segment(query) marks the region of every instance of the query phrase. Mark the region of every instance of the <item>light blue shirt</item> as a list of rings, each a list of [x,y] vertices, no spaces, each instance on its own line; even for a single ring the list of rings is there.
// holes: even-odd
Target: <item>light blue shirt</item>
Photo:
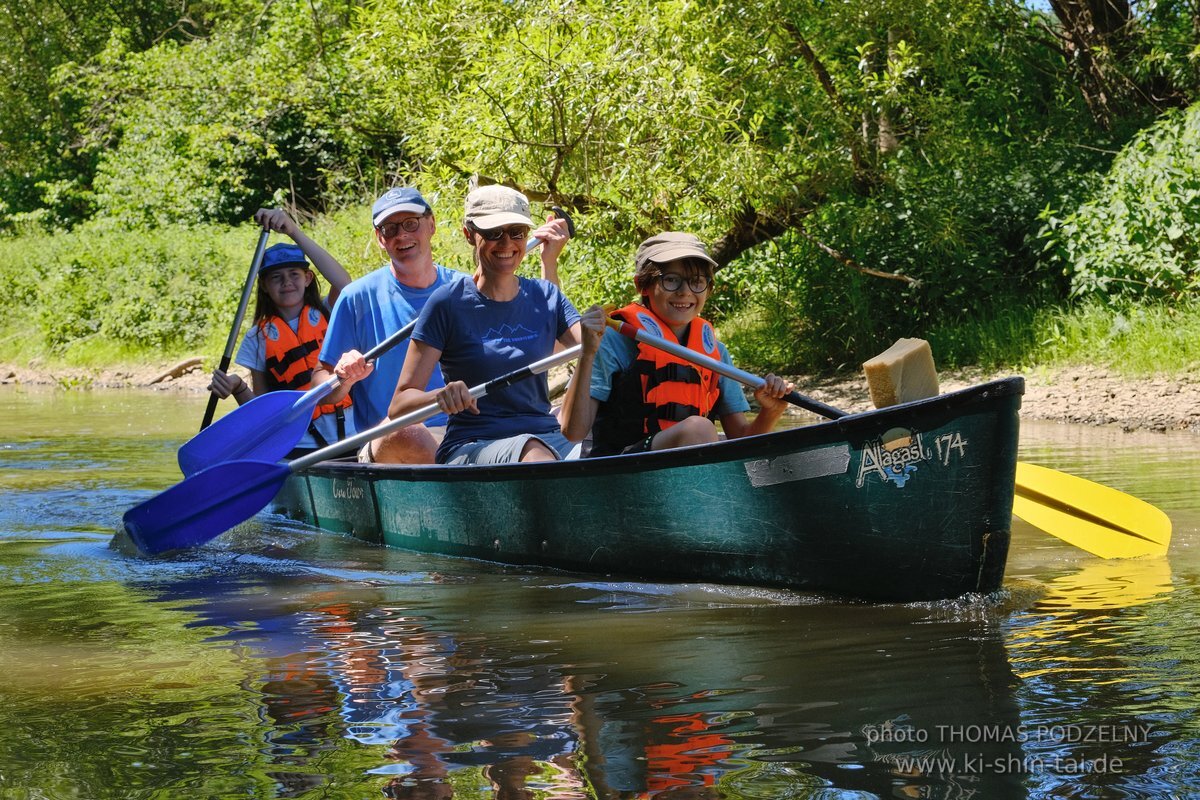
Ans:
[[[364,354],[416,318],[436,291],[444,286],[468,279],[467,275],[436,264],[437,277],[431,286],[416,290],[400,283],[387,264],[379,269],[351,282],[340,294],[334,307],[319,357],[322,362],[335,366],[342,354],[353,349]],[[371,375],[355,384],[351,389],[355,428],[364,431],[384,421],[403,366],[408,342],[401,342],[377,360]],[[444,385],[441,372],[436,368],[426,389],[435,390]],[[446,415],[440,414],[424,422],[431,426],[446,425]]]

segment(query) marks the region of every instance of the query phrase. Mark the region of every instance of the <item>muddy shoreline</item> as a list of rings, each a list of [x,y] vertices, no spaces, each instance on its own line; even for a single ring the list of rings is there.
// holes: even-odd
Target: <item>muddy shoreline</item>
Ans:
[[[1056,370],[1040,370],[1025,375],[1026,388],[1021,415],[1026,418],[1094,425],[1112,425],[1127,430],[1161,431],[1178,430],[1200,433],[1200,374],[1129,379],[1097,367],[1075,367]],[[35,361],[28,365],[0,364],[0,384],[50,385],[66,390],[127,389],[205,394],[209,376],[200,357],[155,364],[91,369],[42,366]],[[853,412],[871,409],[864,378],[858,373],[840,377],[813,379],[802,376],[793,378],[800,392],[828,404]],[[1014,373],[987,373],[977,370],[943,372],[939,377],[944,392]],[[551,373],[551,385],[562,382],[566,375]],[[797,415],[808,416],[808,412],[794,410]]]

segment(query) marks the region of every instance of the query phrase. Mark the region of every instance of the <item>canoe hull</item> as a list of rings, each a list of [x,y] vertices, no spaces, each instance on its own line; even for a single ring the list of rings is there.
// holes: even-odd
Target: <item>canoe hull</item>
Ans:
[[[631,577],[775,586],[880,601],[922,601],[995,591],[1002,582],[1009,543],[1022,379],[1010,378],[920,402],[761,436],[675,451],[550,464],[495,467],[417,467],[328,463],[292,475],[275,500],[275,510],[319,527],[377,543],[424,552]]]

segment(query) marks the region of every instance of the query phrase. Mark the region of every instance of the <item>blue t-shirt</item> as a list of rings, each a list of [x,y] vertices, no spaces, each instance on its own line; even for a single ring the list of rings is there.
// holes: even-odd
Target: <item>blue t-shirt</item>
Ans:
[[[235,362],[244,367],[264,373],[268,372],[266,361],[266,347],[262,330],[257,323],[253,323],[244,336],[236,356]],[[336,414],[323,414],[314,421],[313,425],[328,445],[339,440]],[[315,449],[324,445],[317,441],[310,431],[306,431],[302,439],[295,446],[301,449]],[[346,413],[344,421],[345,437],[355,434],[356,430],[352,413]],[[299,316],[287,322],[294,332],[298,332]]]
[[[603,336],[595,360],[589,390],[589,395],[603,404],[611,398],[613,377],[618,373],[627,373],[633,366],[636,359],[639,345],[635,340],[610,330]],[[750,405],[736,380],[721,375],[718,382],[719,394],[714,410],[718,418],[733,413],[750,411]],[[717,341],[720,361],[733,367],[732,360],[724,344]]]
[[[520,278],[518,295],[511,301],[494,301],[480,294],[472,280],[463,280],[442,288],[432,297],[421,314],[412,337],[441,351],[441,370],[447,381],[461,380],[471,388],[552,355],[556,341],[581,318],[576,309],[560,290],[548,281]],[[477,400],[479,415],[466,412],[450,416],[446,437],[438,451],[438,462],[456,446],[467,442],[499,440],[524,433],[550,433],[559,431],[558,421],[550,414],[547,377],[544,373],[518,382]]]
[[[343,353],[353,349],[365,353],[417,317],[430,298],[443,286],[467,279],[465,274],[435,264],[437,277],[431,287],[416,289],[400,284],[387,264],[379,269],[351,282],[341,293],[333,309],[319,358],[324,363],[335,365]],[[386,418],[408,348],[407,342],[401,342],[378,359],[371,374],[351,388],[355,428],[361,432],[378,425]],[[435,369],[427,389],[434,390],[444,385],[440,370]],[[446,415],[440,414],[424,422],[431,426],[446,425]]]

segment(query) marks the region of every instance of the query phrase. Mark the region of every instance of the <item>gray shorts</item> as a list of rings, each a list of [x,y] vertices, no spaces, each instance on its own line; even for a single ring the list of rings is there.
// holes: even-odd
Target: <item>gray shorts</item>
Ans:
[[[556,456],[557,460],[562,460],[575,447],[560,432],[544,434],[523,434],[499,440],[483,440],[464,443],[450,452],[449,457],[444,463],[451,465],[466,465],[470,464],[485,465],[516,463],[520,461],[522,451],[529,440],[536,439],[548,447]]]

